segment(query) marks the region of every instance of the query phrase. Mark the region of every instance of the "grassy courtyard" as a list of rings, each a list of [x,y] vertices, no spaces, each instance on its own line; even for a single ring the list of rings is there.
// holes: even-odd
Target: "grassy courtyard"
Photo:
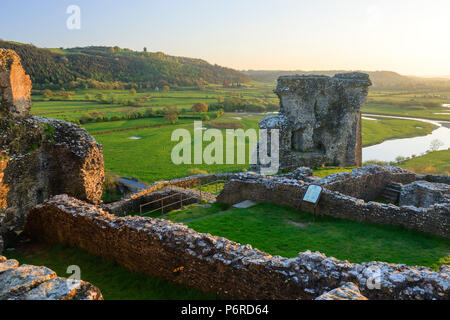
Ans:
[[[265,203],[246,209],[229,208],[225,205],[216,203],[211,205],[193,205],[181,210],[169,212],[165,219],[186,224],[197,231],[224,237],[243,244],[250,244],[256,248],[274,255],[280,255],[286,257],[296,257],[299,253],[307,250],[318,251],[337,258],[355,263],[375,260],[401,264],[427,266],[437,270],[441,264],[450,264],[450,240],[398,227],[355,222],[327,217],[319,217],[314,224],[312,215],[297,211],[292,208]],[[59,276],[69,276],[65,273],[69,265],[80,265],[82,279],[99,287],[106,299],[215,299],[220,297],[173,284],[166,281],[126,270],[115,263],[89,254],[82,250],[61,245],[29,244],[7,254],[8,258],[18,259],[22,264],[44,265],[56,271]]]

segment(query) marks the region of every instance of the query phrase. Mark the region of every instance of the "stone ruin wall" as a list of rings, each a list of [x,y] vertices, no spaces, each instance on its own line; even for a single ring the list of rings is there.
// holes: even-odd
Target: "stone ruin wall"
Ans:
[[[438,273],[424,267],[413,267],[377,262],[355,264],[329,257],[319,253],[303,252],[293,259],[269,255],[247,245],[242,245],[224,238],[198,233],[184,225],[158,219],[138,217],[116,217],[97,207],[61,194],[32,209],[28,216],[26,224],[26,232],[36,240],[52,243],[61,243],[82,248],[95,255],[114,260],[125,268],[152,276],[160,277],[173,282],[231,298],[242,299],[315,299],[332,290],[329,295],[342,296],[345,291],[357,291],[352,283],[369,299],[450,299],[450,269],[444,265]],[[373,267],[380,271],[382,287],[378,290],[370,290],[367,285],[373,275]],[[290,185],[278,185],[277,189],[290,191]]]
[[[415,173],[396,167],[384,167],[373,165],[355,169],[348,173],[346,172],[333,174],[314,182],[317,184],[332,191],[336,191],[349,196],[367,201],[372,201],[377,199],[389,183],[392,182],[404,184],[409,184],[416,181],[417,178]]]
[[[450,207],[450,185],[446,184],[436,183],[432,183],[425,181],[416,181],[412,183],[402,187],[402,191],[399,197],[399,206],[431,207],[435,204],[440,203],[447,203]]]
[[[100,290],[89,283],[79,280],[69,280],[65,278],[58,277],[55,272],[45,267],[28,265],[19,265],[19,261],[12,259],[9,260],[0,255],[0,300],[103,300]]]
[[[85,130],[76,125],[62,121],[30,116],[31,100],[30,96],[31,82],[22,67],[19,56],[13,51],[0,49],[0,86],[2,93],[2,101],[0,113],[0,254],[2,250],[2,234],[5,241],[13,238],[22,231],[26,215],[32,207],[55,195],[65,193],[92,203],[97,203],[101,200],[104,177],[104,168],[102,148]]]
[[[0,48],[0,88],[2,107],[0,111],[0,117],[6,117],[10,118],[19,117],[24,117],[28,116],[32,106],[31,97],[31,81],[29,76],[25,74],[20,58],[13,50],[8,50]]]
[[[362,158],[361,107],[366,100],[371,83],[368,74],[356,73],[349,73],[337,74],[333,77],[312,75],[280,76],[275,92],[280,100],[280,109],[278,115],[270,116],[260,121],[260,129],[278,129],[280,133],[279,153],[280,159],[280,171],[287,171],[302,166],[310,167],[331,166],[361,166]],[[270,138],[269,142],[268,150],[270,150]],[[252,168],[257,170],[258,166]]]
[[[369,202],[335,191],[327,190],[328,186],[324,186],[323,192],[317,210],[318,214],[360,222],[367,222],[402,226],[406,228],[428,233],[450,239],[450,206],[446,203],[436,204],[428,208],[402,207],[374,202]],[[239,176],[226,184],[216,201],[232,205],[247,200],[258,202],[269,202],[297,208],[307,189],[310,184],[300,181],[279,177],[269,177],[248,174]],[[410,180],[410,173],[405,170],[403,178]],[[401,180],[401,173],[396,173],[396,178]],[[352,184],[349,179],[348,183],[349,189]]]

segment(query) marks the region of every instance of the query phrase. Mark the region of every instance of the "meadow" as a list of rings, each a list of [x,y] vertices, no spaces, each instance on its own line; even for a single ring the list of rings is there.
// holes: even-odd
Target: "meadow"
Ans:
[[[106,171],[120,175],[135,177],[149,183],[188,175],[188,169],[198,169],[209,173],[241,171],[248,168],[249,152],[248,140],[244,141],[247,152],[245,164],[223,165],[190,164],[174,165],[171,160],[171,150],[178,143],[170,140],[173,130],[181,128],[189,130],[193,135],[193,121],[209,118],[203,125],[207,128],[221,128],[224,135],[227,127],[231,128],[236,127],[247,129],[258,127],[258,121],[267,115],[260,113],[239,113],[227,112],[222,117],[215,119],[215,112],[197,114],[190,111],[194,103],[201,102],[211,105],[228,98],[242,99],[246,102],[265,106],[278,104],[278,99],[272,91],[275,84],[269,83],[252,82],[241,88],[226,88],[216,85],[209,85],[202,90],[195,88],[176,88],[168,92],[140,90],[134,93],[127,90],[80,90],[73,92],[68,102],[59,97],[45,98],[37,92],[33,96],[34,103],[32,114],[71,121],[76,121],[88,117],[96,120],[81,124],[103,145]],[[446,115],[434,115],[448,108],[435,108],[436,102],[445,103],[447,95],[443,93],[437,96],[420,93],[370,91],[368,102],[362,111],[383,114],[394,114],[406,116],[419,116],[427,118],[438,117],[445,120]],[[388,139],[405,138],[429,134],[435,127],[432,124],[410,120],[389,119],[370,116],[377,120],[363,120],[363,145],[368,146],[380,143]],[[179,112],[179,120],[174,124],[163,118],[163,110],[166,105],[177,105]],[[410,114],[410,99],[419,105],[424,103],[419,113]],[[153,116],[135,119],[133,115],[137,113],[141,115],[149,110],[153,111]],[[138,107],[125,104],[141,101]],[[224,154],[228,147],[224,145]],[[126,116],[130,119],[118,118]]]
[[[377,91],[371,90],[367,102],[363,108],[364,113],[391,115],[410,117],[415,117],[436,120],[450,120],[450,107],[444,107],[443,105],[450,104],[450,92],[446,91],[441,92],[407,91]]]

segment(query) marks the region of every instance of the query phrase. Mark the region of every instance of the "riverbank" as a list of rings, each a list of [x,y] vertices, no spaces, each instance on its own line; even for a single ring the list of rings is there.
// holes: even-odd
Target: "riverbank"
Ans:
[[[413,171],[419,174],[443,174],[450,175],[450,149],[446,150],[431,152],[425,155],[401,162],[398,165],[403,168]]]

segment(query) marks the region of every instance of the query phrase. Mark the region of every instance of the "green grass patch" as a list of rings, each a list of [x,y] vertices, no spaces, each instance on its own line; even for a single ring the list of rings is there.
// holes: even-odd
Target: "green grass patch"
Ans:
[[[187,224],[197,231],[224,237],[243,244],[250,244],[254,247],[271,254],[287,257],[296,257],[299,253],[307,250],[318,251],[337,258],[355,263],[371,261],[384,261],[392,263],[427,266],[436,269],[450,256],[450,240],[406,229],[402,227],[361,223],[329,217],[319,217],[314,224],[312,214],[298,212],[292,208],[271,204],[260,204],[247,209],[233,209],[223,214],[206,216],[202,219],[193,221]]]
[[[424,136],[429,134],[438,127],[432,124],[420,121],[410,120],[396,119],[374,118],[378,120],[363,120],[363,129],[362,133],[363,145],[365,147],[381,143],[386,140],[395,139],[407,138],[419,136]]]
[[[414,158],[400,163],[399,166],[403,168],[411,170],[419,174],[441,174],[450,175],[450,149],[446,150],[431,152],[425,155]]]
[[[21,264],[42,265],[54,270],[60,277],[66,277],[71,275],[66,273],[68,265],[76,265],[80,267],[81,271],[81,279],[87,281],[96,286],[100,289],[105,299],[112,300],[181,300],[216,299],[217,297],[212,294],[206,294],[197,290],[177,285],[161,279],[130,271],[109,260],[102,259],[96,256],[92,255],[81,249],[74,248],[61,245],[37,245],[33,244],[28,247],[22,248],[16,251],[8,252],[8,258],[13,259],[17,259]]]

